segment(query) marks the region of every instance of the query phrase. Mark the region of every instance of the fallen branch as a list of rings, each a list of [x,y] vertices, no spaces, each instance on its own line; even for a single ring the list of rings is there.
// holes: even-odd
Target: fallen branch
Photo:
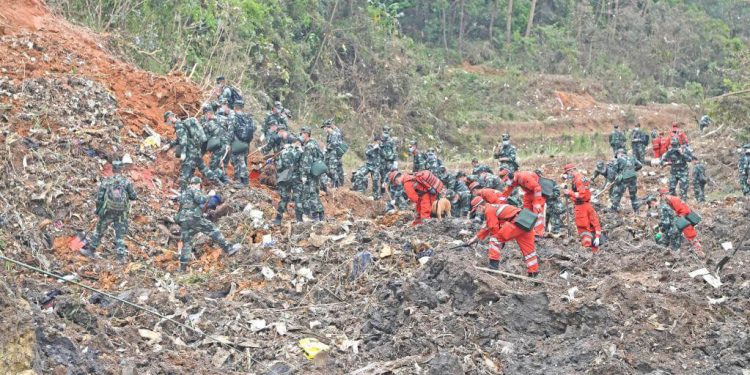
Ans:
[[[727,93],[720,95],[712,97],[706,99],[706,101],[720,99],[726,97],[742,94],[746,93],[750,93],[750,89],[744,89],[746,90],[742,90],[734,92]]]
[[[378,375],[387,373],[391,373],[398,368],[417,362],[421,364],[427,362],[433,358],[419,355],[415,355],[397,359],[392,361],[371,363],[350,373],[353,375]]]
[[[532,278],[525,276],[518,275],[510,273],[483,267],[474,266],[475,269],[488,272],[497,274],[513,278],[529,281],[536,283],[544,284],[554,286],[557,284],[555,284],[534,278]]]

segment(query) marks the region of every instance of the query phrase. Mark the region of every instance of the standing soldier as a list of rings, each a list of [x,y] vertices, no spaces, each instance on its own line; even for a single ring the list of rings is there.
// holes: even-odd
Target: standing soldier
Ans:
[[[275,122],[279,127],[288,128],[288,123],[286,113],[280,101],[276,101],[273,106],[270,113],[266,117],[262,128],[261,141],[265,141],[271,136],[270,129],[271,123]]]
[[[626,138],[622,131],[619,128],[619,124],[615,123],[613,126],[613,130],[609,137],[609,143],[612,149],[614,155],[616,156],[617,150],[626,148]]]
[[[426,154],[426,169],[430,171],[437,176],[440,172],[440,167],[443,167],[443,162],[438,157],[434,148],[430,147]]]
[[[640,124],[636,123],[634,130],[633,128],[631,144],[633,152],[633,156],[643,165],[645,158],[645,152],[646,148],[650,141],[650,138],[648,134],[640,129]]]
[[[229,153],[231,141],[229,133],[224,126],[220,125],[215,116],[213,108],[208,104],[203,106],[202,127],[207,138],[206,151],[211,153],[211,155],[208,168],[224,183],[228,182],[223,166],[223,162]]]
[[[427,169],[426,156],[425,154],[419,151],[417,141],[412,139],[410,146],[408,150],[409,154],[412,156],[413,166],[413,172],[415,173]]]
[[[693,185],[695,197],[698,202],[705,202],[705,187],[708,181],[708,177],[706,171],[705,164],[697,159],[693,159],[695,163],[693,169]]]
[[[247,158],[249,151],[249,144],[252,142],[256,128],[252,116],[244,112],[244,101],[239,100],[234,103],[234,115],[232,118],[230,132],[230,138],[232,138],[231,147],[231,162],[233,166],[235,179],[242,185],[248,185],[249,179],[247,164]]]
[[[713,122],[707,114],[705,115],[703,115],[699,121],[699,127],[701,132],[703,132],[706,127],[711,126],[709,125]]]
[[[517,152],[515,147],[511,145],[510,140],[510,135],[506,133],[502,135],[502,140],[501,147],[494,152],[494,158],[497,159],[500,164],[504,164],[508,166],[511,173],[517,171],[519,166],[517,160]]]
[[[302,152],[300,156],[300,162],[301,180],[304,187],[303,196],[303,208],[305,213],[309,214],[314,221],[320,221],[324,219],[324,208],[320,199],[320,178],[326,171],[326,166],[323,158],[323,154],[317,142],[311,138],[311,131],[309,127],[302,127],[299,135],[302,145]]]
[[[192,254],[192,242],[193,236],[197,233],[201,233],[208,234],[211,239],[220,246],[227,256],[231,256],[237,253],[241,249],[239,244],[231,245],[227,242],[215,224],[202,215],[207,207],[209,198],[201,192],[201,179],[195,176],[190,179],[190,185],[185,191],[184,189],[177,198],[180,204],[179,210],[176,216],[175,221],[180,225],[182,246],[179,259],[180,263],[180,271],[186,271]]]
[[[624,149],[617,150],[617,156],[614,169],[615,179],[612,188],[612,193],[611,210],[614,212],[619,212],[621,199],[627,189],[630,195],[631,205],[634,213],[637,213],[639,207],[637,195],[637,172],[642,168],[642,164],[635,158],[628,155]]]
[[[273,223],[276,225],[280,225],[284,214],[290,201],[293,201],[295,206],[295,216],[297,223],[302,222],[303,218],[303,204],[302,200],[303,188],[301,181],[300,169],[301,145],[299,139],[294,139],[291,145],[285,144],[276,162],[277,178],[277,187],[281,198],[277,209],[277,213]]]
[[[322,128],[327,132],[325,158],[328,169],[328,175],[332,181],[332,185],[334,188],[343,186],[344,182],[344,173],[342,161],[343,154],[348,150],[348,146],[345,142],[341,130],[333,123],[333,119],[329,119],[323,122]]]
[[[214,90],[214,95],[212,100],[216,100],[220,102],[225,101],[229,103],[230,107],[237,101],[243,99],[237,89],[227,84],[225,77],[219,76],[216,80],[217,87]]]
[[[390,129],[388,126],[384,126],[381,138],[380,152],[381,156],[380,173],[380,179],[381,193],[385,192],[385,181],[388,174],[392,168],[398,168],[396,161],[397,155],[395,149],[395,141],[391,138],[389,133]]]
[[[613,195],[614,189],[611,188],[615,181],[616,175],[616,164],[617,160],[614,159],[606,163],[601,160],[597,161],[595,170],[591,180],[591,182],[595,182],[595,181],[598,176],[603,176],[605,180],[605,189],[608,189],[608,195],[611,203],[614,201]]]
[[[85,247],[81,249],[80,253],[86,257],[93,258],[96,250],[99,246],[104,232],[112,225],[115,231],[115,241],[117,261],[123,264],[126,260],[126,247],[124,243],[124,238],[128,232],[128,216],[130,205],[130,201],[138,199],[136,193],[131,182],[121,174],[122,170],[122,164],[119,160],[112,163],[113,176],[105,179],[100,185],[98,191],[96,201],[96,213],[99,218],[95,232],[90,242]]]
[[[207,141],[205,133],[195,118],[189,118],[180,122],[174,113],[167,111],[164,116],[165,120],[168,125],[174,126],[176,137],[175,141],[171,142],[167,147],[178,146],[175,152],[176,156],[182,161],[180,172],[179,183],[181,191],[185,189],[196,168],[205,176],[216,183],[223,184],[214,174],[211,170],[206,167],[202,158],[202,150],[203,144]]]
[[[744,196],[750,196],[750,143],[743,145],[743,152],[741,156],[738,164],[740,185],[741,185]]]
[[[367,171],[365,174],[365,180],[368,173],[370,175],[373,183],[372,189],[373,199],[379,200],[381,196],[380,176],[381,164],[380,140],[378,136],[375,136],[372,143],[368,144],[365,155],[366,157],[366,166]]]
[[[675,195],[676,193],[678,182],[680,187],[680,196],[683,200],[687,200],[689,185],[689,176],[688,165],[694,158],[689,148],[685,147],[681,147],[677,138],[673,138],[671,144],[671,149],[664,154],[661,159],[661,165],[671,165],[671,173],[669,181],[669,191],[671,195]]]
[[[542,188],[542,193],[546,200],[546,220],[545,227],[549,226],[551,232],[551,236],[555,238],[559,238],[562,225],[562,216],[565,212],[565,208],[561,198],[561,194],[559,186],[555,182],[554,180],[543,177],[543,172],[540,168],[534,171],[539,177],[539,181]]]

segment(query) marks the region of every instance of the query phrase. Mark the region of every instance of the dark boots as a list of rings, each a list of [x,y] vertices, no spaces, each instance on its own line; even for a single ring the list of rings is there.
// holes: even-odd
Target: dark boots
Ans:
[[[279,212],[276,216],[272,224],[276,226],[281,225],[283,214]]]
[[[499,260],[489,260],[489,268],[494,270],[498,270],[499,268]]]

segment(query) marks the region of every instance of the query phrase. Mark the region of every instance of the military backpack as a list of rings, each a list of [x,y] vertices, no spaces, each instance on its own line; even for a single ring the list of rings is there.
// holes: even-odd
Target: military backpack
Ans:
[[[126,186],[122,181],[116,179],[107,184],[105,188],[104,201],[100,210],[100,214],[113,213],[123,213],[127,211],[129,207],[129,198],[127,193]]]

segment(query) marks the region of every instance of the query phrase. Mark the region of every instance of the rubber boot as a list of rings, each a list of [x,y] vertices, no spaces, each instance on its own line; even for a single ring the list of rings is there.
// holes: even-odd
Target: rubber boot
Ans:
[[[538,276],[538,272],[528,272],[527,275],[530,278],[536,278]]]
[[[324,221],[324,212],[319,212],[318,214],[318,218],[320,221]]]
[[[303,212],[301,211],[295,211],[295,219],[297,223],[302,223],[303,221]]]
[[[180,262],[179,267],[179,272],[183,273],[187,271],[188,267],[188,263],[186,262]]]
[[[489,268],[494,270],[498,270],[499,268],[499,260],[494,260],[490,259],[489,262]]]
[[[276,226],[281,225],[283,215],[280,211],[276,216],[272,224]]]

